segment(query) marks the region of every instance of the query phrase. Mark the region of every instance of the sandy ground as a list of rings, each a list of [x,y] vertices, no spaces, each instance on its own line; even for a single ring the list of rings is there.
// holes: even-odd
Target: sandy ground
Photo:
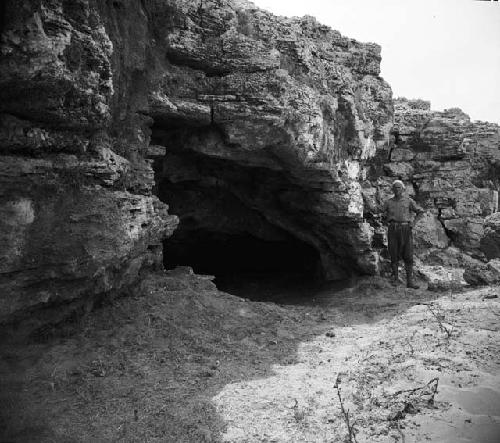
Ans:
[[[443,294],[390,286],[380,277],[358,281],[346,288],[328,287],[291,294],[290,298],[274,297],[281,304],[256,302],[217,291],[210,279],[194,275],[186,268],[165,273],[149,275],[131,296],[118,299],[78,319],[34,334],[28,343],[2,342],[0,365],[1,403],[0,442],[216,442],[453,442],[496,443],[500,441],[500,309],[498,287]],[[249,290],[259,299],[259,285]]]

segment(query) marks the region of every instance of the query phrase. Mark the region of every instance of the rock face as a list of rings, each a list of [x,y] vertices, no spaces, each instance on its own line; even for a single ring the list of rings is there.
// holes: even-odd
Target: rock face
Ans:
[[[279,244],[304,243],[303,261],[315,261],[309,250],[316,251],[319,269],[329,278],[340,278],[351,272],[377,272],[377,257],[371,249],[371,228],[364,220],[360,181],[366,161],[387,141],[392,119],[391,88],[379,77],[380,47],[346,38],[310,18],[281,19],[241,1],[144,1],[44,0],[21,5],[11,0],[4,2],[0,74],[1,152],[0,175],[1,253],[0,322],[35,308],[59,304],[119,289],[137,278],[141,268],[160,263],[161,241],[172,234],[179,219],[167,213],[168,203],[181,220],[175,241],[165,251],[166,260],[177,244],[187,248],[209,236],[224,239],[236,235]],[[156,160],[156,183],[151,165]]]
[[[149,97],[149,114],[154,120],[152,134],[153,142],[166,148],[166,155],[159,159],[156,168],[160,196],[180,218],[181,224],[166,249],[183,249],[191,242],[200,240],[196,234],[204,231],[208,237],[215,235],[225,237],[246,236],[270,242],[283,242],[292,237],[314,248],[319,254],[319,266],[326,278],[343,278],[350,272],[375,273],[378,267],[378,260],[371,248],[372,230],[363,218],[363,202],[360,183],[365,171],[364,164],[387,140],[392,118],[391,89],[379,76],[380,48],[373,44],[361,44],[317,23],[312,17],[290,19],[280,18],[254,8],[251,4],[208,1],[201,3],[169,2],[169,25],[154,22],[159,38],[166,42],[167,67]]]
[[[144,47],[133,47],[132,36],[114,24],[118,14],[110,6],[86,1],[57,1],[23,2],[8,1],[3,3],[0,86],[0,322],[13,319],[33,308],[71,303],[76,300],[117,290],[137,279],[141,268],[161,262],[161,240],[172,232],[177,223],[177,218],[167,214],[167,205],[151,194],[154,178],[151,166],[141,153],[149,143],[146,134],[148,120],[140,114],[126,79],[134,74],[139,78],[146,68]]]
[[[481,250],[488,259],[500,258],[500,213],[497,212],[485,218],[484,223],[484,230],[483,235],[480,241],[480,246]]]
[[[322,25],[312,18],[278,18],[242,0],[142,0],[43,0],[20,3],[8,0],[2,4],[0,87],[0,323],[37,309],[115,292],[138,278],[142,269],[170,259],[207,243],[216,250],[207,259],[217,256],[217,245],[232,243],[236,261],[250,241],[282,248],[282,255],[297,255],[301,265],[319,270],[328,279],[342,278],[352,273],[377,273],[385,236],[379,218],[379,203],[388,196],[391,181],[399,176],[429,212],[416,226],[419,248],[456,246],[473,255],[482,256],[483,219],[497,209],[498,126],[472,122],[459,110],[434,113],[425,101],[396,101],[396,119],[403,142],[396,144],[388,139],[394,120],[391,88],[379,76],[380,46],[356,42]]]
[[[412,101],[399,100],[395,102],[395,123],[402,135],[402,143],[391,154],[391,161],[399,155],[398,150],[408,148],[415,154],[409,162],[413,168],[413,174],[408,178],[417,192],[418,198],[424,207],[433,212],[443,225],[453,244],[470,254],[480,256],[480,240],[483,234],[484,218],[498,210],[498,178],[495,172],[495,165],[500,159],[500,129],[498,125],[481,122],[470,122],[469,117],[457,108],[439,112],[421,109],[415,112]]]
[[[414,234],[418,255],[426,262],[435,251],[452,246],[471,257],[482,260],[497,257],[496,215],[490,215],[498,211],[498,166],[500,159],[500,129],[498,125],[484,122],[471,122],[469,117],[458,108],[449,109],[442,112],[432,111],[429,102],[418,100],[396,99],[395,104],[395,134],[386,148],[380,150],[373,159],[368,181],[364,185],[366,208],[374,214],[374,230],[380,230],[377,217],[377,209],[382,201],[390,194],[390,187],[393,179],[401,179],[406,183],[408,191],[426,211],[425,215],[415,223]],[[449,257],[457,256],[455,250],[448,253]],[[465,263],[472,265],[469,259],[464,259]]]

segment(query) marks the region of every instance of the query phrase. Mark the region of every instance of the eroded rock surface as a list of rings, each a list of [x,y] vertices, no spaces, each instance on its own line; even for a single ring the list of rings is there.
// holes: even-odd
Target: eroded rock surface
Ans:
[[[313,18],[279,18],[243,2],[234,3],[209,1],[199,4],[171,1],[169,26],[154,22],[160,36],[166,43],[168,65],[149,97],[154,142],[166,147],[166,155],[158,161],[159,192],[182,222],[171,240],[183,246],[201,230],[228,236],[245,235],[269,241],[281,241],[290,235],[315,248],[321,257],[319,267],[328,278],[343,278],[350,272],[375,273],[378,269],[378,257],[371,249],[372,231],[363,218],[363,201],[359,182],[364,173],[364,164],[387,140],[392,118],[391,89],[379,76],[380,48],[374,44],[361,44],[321,25]]]
[[[206,231],[216,235],[246,235],[263,241],[299,241],[318,252],[318,267],[327,277],[340,278],[353,271],[372,273],[377,271],[377,257],[371,249],[371,228],[363,219],[363,203],[359,181],[364,172],[363,165],[388,138],[392,117],[391,89],[379,76],[380,47],[346,38],[310,18],[281,19],[242,1],[135,1],[45,0],[19,5],[13,1],[5,2],[1,51],[3,59],[0,71],[1,211],[1,319],[9,318],[28,309],[93,296],[123,287],[135,279],[143,266],[158,263],[161,258],[161,241],[173,233],[178,220],[167,213],[167,205],[153,195],[153,189],[181,220],[178,236],[182,242],[192,243],[196,232]],[[155,184],[151,163],[157,161]]]
[[[500,258],[500,213],[497,212],[485,218],[484,223],[484,228],[483,235],[480,241],[480,247],[482,251],[488,259]]]
[[[455,266],[457,253],[467,255],[460,259],[460,264],[472,269],[482,268],[481,262],[496,256],[497,240],[495,226],[496,215],[492,215],[498,210],[498,177],[497,170],[500,157],[500,129],[497,124],[482,122],[471,122],[469,116],[456,107],[442,112],[432,111],[429,102],[418,100],[396,99],[395,104],[395,134],[387,148],[380,150],[372,161],[370,180],[364,187],[366,209],[376,212],[381,202],[391,194],[390,187],[395,178],[405,181],[410,195],[427,211],[423,217],[416,220],[414,231],[418,256],[429,265],[437,265],[433,258],[438,250],[443,250],[446,260],[438,265]],[[380,229],[376,221],[373,229]],[[448,250],[449,245],[459,249]]]
[[[2,7],[4,13],[1,45],[0,94],[0,321],[14,318],[32,308],[70,303],[78,299],[97,296],[126,286],[136,280],[142,268],[161,263],[161,240],[172,232],[177,224],[177,218],[168,214],[168,207],[152,194],[154,176],[150,165],[140,153],[149,142],[144,132],[149,124],[146,118],[137,113],[138,107],[123,75],[145,76],[145,46],[130,48],[134,43],[127,29],[112,27],[118,12],[107,5],[84,1],[58,1],[22,2],[7,1]],[[128,51],[120,45],[127,41]]]
[[[464,278],[469,284],[474,286],[487,285],[494,285],[500,283],[500,259],[496,258],[491,260],[486,263],[476,262],[466,269],[464,273]]]
[[[474,122],[458,109],[437,113],[424,101],[397,100],[395,121],[399,128],[398,141],[388,139],[394,119],[391,87],[380,76],[380,46],[354,41],[310,18],[282,18],[258,9],[246,1],[226,0],[195,2],[180,0],[156,1],[43,0],[21,4],[10,0],[3,3],[0,79],[0,322],[36,308],[103,294],[125,287],[139,276],[141,268],[161,265],[163,240],[172,235],[164,256],[207,239],[245,238],[287,246],[301,244],[296,253],[328,279],[341,279],[352,273],[378,273],[385,240],[384,229],[380,223],[380,202],[389,195],[390,182],[398,176],[407,182],[410,193],[428,210],[426,216],[415,225],[421,258],[428,248],[445,251],[451,246],[478,259],[485,259],[484,218],[497,210],[499,126]]]

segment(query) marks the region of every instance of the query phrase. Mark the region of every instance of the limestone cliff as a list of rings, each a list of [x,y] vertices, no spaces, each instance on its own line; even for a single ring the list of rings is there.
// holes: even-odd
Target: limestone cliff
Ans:
[[[363,220],[363,205],[360,183],[364,161],[386,142],[392,119],[391,90],[379,76],[380,48],[374,44],[361,44],[317,23],[313,18],[289,19],[276,17],[245,2],[223,1],[41,0],[22,3],[9,0],[3,3],[0,80],[1,143],[0,184],[1,320],[29,309],[107,293],[134,281],[142,267],[160,262],[161,240],[173,233],[179,219],[166,212],[171,199],[174,213],[180,215],[180,238],[188,242],[199,229],[225,233],[248,232],[257,238],[274,239],[292,236],[317,249],[321,258],[321,268],[329,277],[340,277],[352,271],[376,272],[377,260],[371,249],[371,229]],[[155,194],[153,172],[149,158],[155,158],[158,166]],[[214,208],[215,203],[228,208],[225,214]]]
[[[141,31],[140,21],[135,22],[134,14],[141,14],[141,10],[130,10],[128,20],[118,23],[119,2],[60,1],[3,2],[0,80],[0,322],[28,312],[30,308],[57,305],[60,310],[78,300],[91,298],[125,287],[136,279],[142,267],[161,263],[161,240],[177,226],[177,218],[167,214],[167,206],[151,193],[154,180],[152,168],[141,152],[148,146],[148,119],[138,112],[141,94],[147,94],[140,86],[141,72],[146,71],[145,52],[148,38]],[[131,91],[130,86],[135,75],[136,87]]]
[[[403,141],[389,140],[395,116],[390,86],[380,77],[380,46],[356,42],[310,18],[279,18],[242,0],[33,0],[21,3],[5,0],[1,8],[0,121],[0,323],[43,307],[73,306],[83,300],[99,298],[124,288],[140,277],[141,270],[204,242],[243,236],[258,241],[294,245],[291,251],[328,278],[343,278],[352,273],[377,273],[384,244],[378,209],[394,176],[404,178],[429,213],[417,229],[420,248],[432,245],[445,250],[450,244],[482,259],[483,218],[497,209],[498,126],[471,122],[459,109],[436,114],[424,102],[396,101],[396,121]],[[163,251],[162,241],[171,236]]]
[[[375,273],[378,267],[378,259],[371,249],[371,227],[363,220],[363,201],[359,182],[364,173],[364,163],[387,141],[392,119],[391,89],[379,76],[380,48],[374,44],[361,44],[321,25],[313,18],[279,18],[243,2],[169,2],[170,22],[165,26],[162,13],[154,23],[158,40],[165,42],[166,64],[163,74],[149,95],[149,114],[154,120],[152,137],[155,144],[165,147],[167,152],[158,163],[159,194],[180,217],[181,223],[173,238],[172,248],[185,248],[200,231],[226,236],[249,235],[258,239],[277,241],[292,236],[313,247],[319,253],[321,270],[327,278],[343,278],[351,272]]]

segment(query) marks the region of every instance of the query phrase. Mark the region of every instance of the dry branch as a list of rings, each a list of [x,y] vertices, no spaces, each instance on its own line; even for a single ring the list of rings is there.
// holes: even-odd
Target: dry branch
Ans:
[[[439,381],[439,377],[435,377],[428,382],[424,385],[416,388],[405,390],[400,390],[392,394],[391,397],[394,397],[403,393],[414,393],[420,390],[424,389],[434,383],[436,385],[432,388],[433,392],[437,391]]]
[[[339,384],[340,384],[340,373],[337,377],[334,387],[336,389],[340,404],[341,411],[346,425],[348,430],[348,439],[349,443],[358,443],[356,439],[356,435],[357,431],[355,427],[355,422],[351,424],[351,419],[349,414],[349,410],[345,409],[341,395]]]
[[[444,319],[444,315],[438,311],[438,312],[430,305],[432,304],[426,304],[427,307],[433,316],[436,320],[441,331],[445,333],[446,333],[448,339],[452,336],[453,330],[453,326],[449,328],[445,326],[442,320]]]

